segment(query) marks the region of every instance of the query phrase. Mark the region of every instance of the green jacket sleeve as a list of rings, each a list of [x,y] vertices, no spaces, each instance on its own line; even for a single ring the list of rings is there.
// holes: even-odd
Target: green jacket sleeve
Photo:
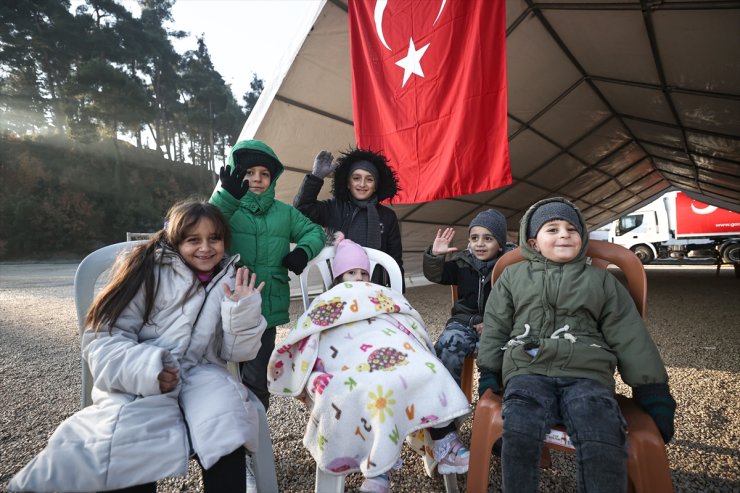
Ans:
[[[510,338],[510,334],[513,326],[514,308],[513,302],[507,279],[507,271],[505,271],[494,285],[486,303],[484,315],[484,326],[481,336],[477,359],[477,363],[481,370],[489,370],[497,374],[501,374],[503,362],[503,351],[501,350]]]
[[[666,383],[668,379],[667,373],[658,350],[636,308],[634,303],[627,290],[613,275],[607,275],[604,280],[605,285],[606,301],[600,317],[599,324],[605,340],[618,359],[618,367],[622,380],[631,387],[647,384],[660,383]]]
[[[239,207],[240,201],[219,186],[214,191],[209,200],[209,202],[219,208],[228,222]]]
[[[323,228],[311,221],[299,211],[293,207],[290,207],[291,220],[290,222],[291,226],[290,241],[296,244],[296,248],[302,248],[307,254],[309,260],[315,257],[325,246],[326,238]]]

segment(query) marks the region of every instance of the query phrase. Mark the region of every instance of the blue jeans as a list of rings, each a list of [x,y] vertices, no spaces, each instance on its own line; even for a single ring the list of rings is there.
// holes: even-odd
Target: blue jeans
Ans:
[[[467,325],[457,321],[451,321],[445,328],[434,346],[437,357],[438,357],[457,383],[459,386],[461,383],[461,377],[464,360],[467,356],[474,354],[477,349],[479,336],[475,329]]]
[[[626,424],[622,416],[612,390],[594,380],[583,378],[550,377],[538,375],[521,375],[510,378],[506,385],[503,402],[502,486],[504,492],[536,492],[538,488],[540,455],[545,435],[555,424],[564,424],[576,450],[578,492],[627,492],[627,457]]]

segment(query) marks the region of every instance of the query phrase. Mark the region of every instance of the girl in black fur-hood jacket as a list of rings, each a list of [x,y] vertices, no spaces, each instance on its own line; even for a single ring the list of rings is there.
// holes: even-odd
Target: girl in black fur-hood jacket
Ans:
[[[381,154],[367,149],[352,148],[344,152],[335,162],[331,152],[323,150],[318,153],[314,161],[312,173],[307,174],[293,202],[294,206],[314,222],[324,227],[329,235],[340,230],[348,238],[363,246],[380,250],[394,258],[403,272],[402,246],[399,226],[395,211],[379,203],[386,200],[392,201],[399,189],[395,171],[389,167],[387,158]],[[332,198],[321,201],[317,200],[325,178],[333,172]],[[373,282],[388,285],[386,273],[378,267],[372,275]]]

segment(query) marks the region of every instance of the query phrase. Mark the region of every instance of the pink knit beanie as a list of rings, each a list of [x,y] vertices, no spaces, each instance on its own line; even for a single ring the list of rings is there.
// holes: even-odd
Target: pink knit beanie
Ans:
[[[334,279],[338,278],[348,271],[354,269],[362,269],[370,273],[370,263],[366,252],[361,246],[349,239],[342,239],[336,243],[336,251],[335,256],[332,262],[332,268]]]

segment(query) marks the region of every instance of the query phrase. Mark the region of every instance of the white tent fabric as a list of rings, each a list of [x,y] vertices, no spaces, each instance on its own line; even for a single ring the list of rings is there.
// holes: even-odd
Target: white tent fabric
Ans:
[[[704,202],[740,212],[740,2],[675,0],[585,0],[566,2],[547,0],[506,0],[509,139],[513,184],[496,190],[422,204],[393,206],[401,222],[406,272],[417,279],[421,271],[421,252],[432,241],[438,228],[453,225],[458,231],[456,246],[463,247],[469,221],[480,211],[493,206],[507,216],[511,239],[516,240],[519,219],[530,204],[548,196],[565,196],[578,204],[593,229],[639,207],[669,189],[679,189]],[[286,54],[279,73],[267,85],[239,138],[257,138],[271,145],[287,168],[277,187],[277,199],[290,203],[319,149],[338,152],[354,144],[347,8],[347,0],[325,0],[297,34],[295,48]],[[330,186],[328,179],[322,195],[328,197]]]

